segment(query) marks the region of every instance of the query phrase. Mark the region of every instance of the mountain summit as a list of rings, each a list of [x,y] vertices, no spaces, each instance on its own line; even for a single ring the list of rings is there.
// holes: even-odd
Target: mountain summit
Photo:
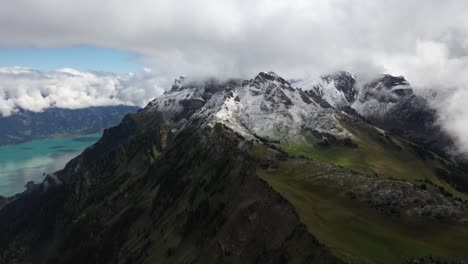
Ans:
[[[147,112],[158,111],[174,117],[176,121],[183,119],[184,124],[191,123],[195,121],[211,126],[221,123],[245,137],[252,138],[259,136],[276,140],[289,137],[294,138],[298,137],[307,130],[327,131],[338,135],[345,134],[345,130],[338,126],[334,116],[337,112],[329,107],[324,107],[314,100],[312,96],[293,87],[285,80],[272,72],[262,72],[253,79],[244,81],[234,80],[219,82],[214,80],[200,83],[187,83],[166,93],[161,97],[154,100],[143,111]]]

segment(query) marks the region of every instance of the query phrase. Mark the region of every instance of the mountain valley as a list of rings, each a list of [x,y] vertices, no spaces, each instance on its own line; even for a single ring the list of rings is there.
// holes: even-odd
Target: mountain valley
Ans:
[[[0,137],[0,145],[16,144],[25,142],[36,139],[53,138],[91,134],[100,132],[105,128],[117,125],[125,115],[132,112],[136,112],[139,108],[134,106],[117,105],[119,106],[109,106],[91,107],[79,109],[48,108],[41,112],[34,112],[21,110],[9,116],[0,116],[0,133],[3,137]]]

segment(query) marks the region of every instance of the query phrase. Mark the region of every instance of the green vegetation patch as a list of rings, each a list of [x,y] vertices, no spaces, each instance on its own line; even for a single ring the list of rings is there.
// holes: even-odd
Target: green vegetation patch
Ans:
[[[322,177],[331,172],[327,166],[323,167],[303,159],[291,159],[286,161],[275,163],[275,169],[257,169],[257,174],[292,204],[296,209],[303,223],[305,223],[310,232],[342,259],[351,263],[401,263],[410,257],[428,255],[440,256],[449,260],[463,258],[468,258],[468,251],[466,251],[466,241],[468,241],[468,225],[432,222],[428,223],[417,223],[409,224],[400,219],[390,218],[373,209],[339,195],[340,191],[337,186],[330,186],[313,177]]]
[[[386,178],[400,179],[414,183],[424,181],[429,181],[443,188],[457,197],[468,199],[468,194],[459,191],[436,175],[436,171],[444,170],[450,168],[451,162],[447,161],[433,153],[425,150],[419,146],[412,143],[378,130],[370,125],[361,123],[352,123],[351,121],[341,120],[341,124],[349,131],[353,134],[353,142],[355,146],[334,145],[322,146],[315,145],[304,141],[283,142],[280,147],[292,157],[303,157],[329,163],[331,163],[368,175],[375,175]]]

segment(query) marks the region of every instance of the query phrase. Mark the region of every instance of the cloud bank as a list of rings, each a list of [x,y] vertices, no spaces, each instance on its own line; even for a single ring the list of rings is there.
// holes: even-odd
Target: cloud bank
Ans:
[[[0,47],[60,47],[83,44],[134,52],[135,59],[153,69],[155,75],[168,80],[180,75],[214,75],[220,77],[239,77],[250,78],[260,71],[271,70],[290,78],[308,77],[336,70],[347,70],[358,74],[387,73],[405,76],[418,92],[424,93],[429,89],[443,95],[432,103],[439,111],[439,120],[445,129],[453,135],[460,147],[468,153],[468,108],[466,104],[468,81],[468,21],[466,17],[468,1],[462,0],[394,0],[390,1],[378,0],[256,0],[199,0],[195,1],[139,0],[130,2],[123,0],[40,0],[16,0],[3,2],[0,11]],[[116,77],[107,77],[101,80],[106,97],[82,99],[86,101],[101,100],[108,104],[117,100],[132,101],[133,90],[122,88],[112,88],[120,85],[142,89],[134,93],[137,98],[147,89],[120,80],[114,85]],[[3,112],[11,111],[11,102],[5,106],[2,101]],[[35,97],[34,92],[30,91],[28,101]],[[51,102],[36,103],[38,108]],[[27,101],[19,101],[15,104],[27,105]]]
[[[120,104],[145,106],[149,100],[162,94],[164,90],[160,86],[164,79],[156,77],[149,70],[121,75],[106,73],[81,72],[71,69],[63,69],[47,72],[18,67],[14,68],[0,68],[0,116],[7,116],[20,109],[38,112],[50,107],[56,107],[74,109],[95,106],[116,105]]]
[[[440,1],[436,0],[415,1],[399,0],[390,1],[358,0],[260,0],[256,1],[240,0],[199,0],[195,1],[143,0],[134,1],[130,4],[124,0],[83,0],[79,1],[65,0],[17,0],[4,2],[0,11],[0,47],[61,47],[71,45],[86,44],[119,49],[135,52],[137,58],[163,75],[176,76],[181,74],[192,75],[196,74],[238,76],[248,77],[262,70],[273,70],[283,75],[298,77],[312,73],[320,73],[339,68],[389,70],[385,58],[416,55],[419,43],[436,42],[445,45],[451,57],[463,57],[468,53],[468,35],[466,13],[468,2],[461,0]],[[406,71],[396,60],[391,70]]]

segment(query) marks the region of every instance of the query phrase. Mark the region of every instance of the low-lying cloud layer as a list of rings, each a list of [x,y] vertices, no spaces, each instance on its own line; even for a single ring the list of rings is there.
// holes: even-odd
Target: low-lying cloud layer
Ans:
[[[20,109],[32,111],[40,111],[50,107],[57,107],[74,109],[95,106],[113,105],[122,104],[143,106],[151,99],[163,93],[163,89],[159,85],[165,80],[155,77],[150,70],[122,75],[103,73],[82,72],[71,69],[64,69],[47,72],[23,68],[0,68],[0,116],[7,116]]]
[[[297,78],[329,72],[335,70],[347,70],[358,74],[385,73],[404,75],[417,90],[431,89],[446,95],[433,103],[439,109],[441,125],[455,137],[461,148],[468,152],[468,108],[466,104],[468,81],[468,21],[466,17],[468,0],[426,0],[422,1],[396,0],[389,1],[361,0],[255,0],[200,0],[196,1],[142,0],[130,2],[123,0],[40,0],[17,0],[3,2],[0,11],[0,47],[60,47],[81,44],[120,49],[136,53],[136,59],[153,69],[159,77],[170,80],[179,75],[204,75],[250,77],[260,71],[271,70],[290,78]],[[102,78],[102,91],[106,96],[92,99],[93,91],[77,102],[97,103],[96,99],[106,103],[114,103],[119,100],[140,103],[154,94],[142,95],[148,89],[119,80],[117,76]],[[118,86],[123,84],[141,89],[135,95],[138,99],[132,99],[133,91]],[[35,107],[40,108],[57,101],[36,102]],[[11,103],[6,105],[2,102],[3,113],[11,112]],[[28,100],[35,101],[36,92],[30,91]],[[15,104],[28,105],[27,101],[19,101]]]

